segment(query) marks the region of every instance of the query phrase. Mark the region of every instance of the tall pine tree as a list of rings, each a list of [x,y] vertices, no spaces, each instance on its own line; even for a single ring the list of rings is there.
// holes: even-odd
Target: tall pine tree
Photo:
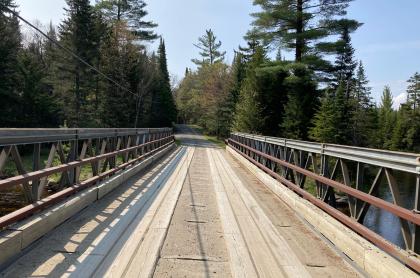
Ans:
[[[340,84],[334,95],[327,91],[321,102],[321,105],[319,109],[312,120],[313,126],[310,131],[310,138],[319,142],[341,144],[348,144],[348,123],[346,119],[347,118],[348,104],[345,94],[345,88],[344,84]]]
[[[153,41],[157,39],[158,35],[153,31],[158,25],[152,21],[148,21],[144,19],[148,14],[146,10],[147,4],[142,0],[103,0],[98,3],[98,7],[102,10],[106,17],[106,18],[118,21],[125,21],[127,25],[131,32],[135,35],[138,40],[145,41]]]
[[[206,30],[206,34],[199,38],[198,44],[193,45],[198,48],[201,52],[199,53],[202,59],[193,59],[192,62],[199,66],[207,65],[209,64],[211,65],[216,63],[223,62],[226,52],[220,50],[222,44],[221,40],[217,41],[217,38],[214,33],[211,29]]]
[[[409,103],[415,112],[420,111],[420,73],[416,72],[407,82],[409,83],[407,90],[408,98],[408,103]]]
[[[354,59],[354,54],[355,50],[351,43],[351,39],[350,34],[356,30],[361,24],[355,21],[343,19],[337,22],[337,28],[340,33],[340,38],[336,44],[337,48],[336,52],[337,52],[334,69],[334,77],[335,85],[337,86],[342,83],[344,83],[346,87],[346,95],[348,95],[352,88],[355,70],[357,66],[357,63]]]
[[[259,5],[262,10],[251,15],[255,18],[253,24],[254,28],[250,34],[254,35],[256,34],[262,39],[268,43],[275,44],[276,48],[281,46],[289,50],[293,50],[295,55],[295,61],[307,63],[317,70],[330,70],[331,68],[328,62],[322,59],[320,54],[333,52],[334,48],[334,44],[328,43],[324,40],[331,35],[337,34],[336,23],[338,19],[346,14],[346,9],[352,0],[319,1],[317,0],[254,0],[254,5]]]
[[[0,108],[2,112],[2,116],[0,119],[0,127],[11,127],[24,126],[24,123],[19,119],[20,111],[20,90],[18,86],[20,79],[18,64],[18,60],[19,52],[22,47],[22,42],[18,19],[9,13],[5,8],[13,10],[16,8],[15,2],[11,0],[0,0],[0,66],[0,100],[1,98]]]
[[[261,129],[265,122],[265,116],[263,113],[263,108],[258,95],[256,70],[266,61],[265,53],[263,48],[259,46],[251,60],[247,69],[246,78],[241,88],[239,100],[236,106],[234,122],[234,129],[243,132],[256,133],[260,133]]]
[[[170,78],[167,63],[167,58],[165,42],[161,38],[160,43],[158,50],[158,54],[159,84],[159,97],[157,98],[160,103],[158,105],[159,109],[158,118],[160,118],[158,125],[167,127],[172,126],[173,123],[176,122],[177,116],[177,112],[173,95],[170,83]]]
[[[350,133],[350,143],[357,146],[364,146],[375,145],[375,136],[374,132],[377,128],[377,121],[376,108],[372,101],[371,94],[371,89],[368,84],[369,84],[364,68],[363,64],[360,60],[356,74],[353,91],[346,96],[349,106],[349,112],[348,110],[351,135]]]
[[[390,149],[392,146],[392,135],[396,120],[395,113],[392,108],[393,104],[392,94],[389,86],[386,86],[384,89],[379,110],[379,122],[378,137],[379,141],[378,148]]]
[[[295,139],[307,140],[312,117],[313,117],[318,98],[317,84],[311,71],[303,64],[292,64],[288,67],[292,75],[286,78],[285,83],[288,93],[288,101],[285,107],[284,119],[281,125],[281,132],[284,137]]]
[[[95,83],[95,75],[87,65],[74,57],[66,53],[62,53],[60,57],[59,66],[59,71],[64,85],[61,89],[63,104],[68,124],[73,127],[95,126],[95,114],[92,108],[93,102],[92,102]],[[99,47],[95,26],[93,10],[89,0],[66,0],[67,6],[66,11],[67,17],[62,23],[59,28],[60,32],[60,42],[66,47],[74,52],[82,59],[91,65],[96,64],[95,61]]]

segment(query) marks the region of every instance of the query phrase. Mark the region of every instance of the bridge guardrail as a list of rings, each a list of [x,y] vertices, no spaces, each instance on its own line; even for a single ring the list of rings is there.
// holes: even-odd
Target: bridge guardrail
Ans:
[[[115,173],[139,162],[170,145],[174,142],[173,130],[169,128],[162,128],[158,129],[0,129],[0,174],[4,170],[6,165],[15,167],[17,174],[0,179],[0,192],[17,186],[21,191],[25,200],[28,205],[0,218],[0,229],[58,202],[64,198],[92,185]],[[49,178],[55,175],[55,193],[45,195],[45,190],[49,182]],[[32,167],[28,167],[23,161],[21,154],[31,152]],[[85,173],[84,177],[81,176],[83,169]],[[49,153],[43,157],[41,153]]]
[[[240,133],[232,133],[227,141],[230,146],[251,162],[289,188],[325,211],[384,250],[419,272],[420,268],[418,257],[420,251],[420,154],[414,154],[320,143],[293,140]],[[414,256],[409,256],[399,248],[363,225],[364,220],[370,205],[388,212],[399,218],[401,230],[406,250]],[[402,172],[413,176],[415,192],[413,209],[408,208],[402,202],[395,172]],[[392,195],[393,203],[378,198],[379,187],[387,185]],[[348,208],[348,215],[337,209],[337,193],[344,195]],[[312,194],[307,191],[307,179],[314,180],[316,192]],[[367,185],[366,178],[367,167],[371,171],[375,171],[373,182]],[[387,182],[381,185],[382,179]]]

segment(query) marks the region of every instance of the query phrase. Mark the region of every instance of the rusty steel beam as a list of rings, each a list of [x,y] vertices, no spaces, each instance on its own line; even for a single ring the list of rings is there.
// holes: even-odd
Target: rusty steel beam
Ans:
[[[112,152],[84,159],[78,161],[74,161],[57,166],[20,175],[5,179],[0,181],[0,189],[4,189],[13,186],[22,184],[45,177],[49,176],[56,173],[62,173],[69,170],[75,169],[75,168],[95,162],[108,158],[114,157],[121,154],[128,152],[150,145],[167,140],[173,140],[174,136],[171,135],[164,138],[157,140],[148,142],[141,145],[136,146]]]
[[[117,172],[122,170],[149,156],[154,153],[159,151],[173,144],[173,141],[169,141],[169,142],[153,150],[125,163],[91,178],[72,186],[62,190],[50,196],[6,215],[0,218],[0,230],[10,225],[26,218],[34,214],[60,202],[70,196],[93,185],[107,177],[112,175]],[[167,137],[162,139],[163,140],[169,137]]]
[[[420,262],[414,259],[404,252],[399,248],[382,237],[343,213],[317,198],[298,186],[262,164],[250,156],[238,150],[233,144],[236,144],[258,155],[264,155],[269,159],[278,160],[234,140],[228,138],[227,143],[233,142],[230,145],[241,155],[249,161],[289,188],[327,213],[365,238],[370,241],[383,250],[396,258],[406,265],[418,272],[420,272]],[[286,162],[285,167],[291,166],[292,165]]]
[[[360,200],[368,203],[374,206],[385,210],[395,215],[411,222],[417,225],[420,225],[420,214],[417,213],[388,202],[386,201],[353,188],[328,178],[318,175],[317,174],[284,161],[276,158],[247,146],[232,139],[228,139],[229,141],[239,145],[242,147],[247,149],[254,153],[264,157],[273,161],[283,166],[291,169],[315,180],[321,183],[329,186],[339,190]]]

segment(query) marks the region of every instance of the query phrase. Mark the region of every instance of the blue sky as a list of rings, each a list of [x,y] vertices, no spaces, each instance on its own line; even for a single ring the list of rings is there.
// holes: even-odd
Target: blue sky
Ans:
[[[394,96],[401,98],[406,88],[406,80],[415,72],[420,70],[420,33],[418,29],[420,25],[420,0],[397,1],[393,0],[354,0],[349,10],[349,17],[359,20],[365,24],[353,35],[353,43],[356,50],[356,56],[363,61],[373,92],[373,97],[379,101],[384,85],[390,85]],[[252,20],[249,14],[257,9],[252,5],[252,0],[150,0],[148,2],[149,18],[159,23],[157,32],[164,36],[167,46],[169,67],[171,74],[179,80],[183,75],[186,67],[192,67],[191,59],[197,56],[198,52],[193,45],[206,29],[212,28],[223,44],[223,48],[227,51],[227,60],[231,61],[233,57],[233,51],[239,44],[243,44],[243,36],[247,31]],[[64,0],[15,0],[20,6],[21,15],[31,20],[37,19],[46,24],[51,20],[57,24],[63,17]],[[151,51],[156,46],[150,46]]]

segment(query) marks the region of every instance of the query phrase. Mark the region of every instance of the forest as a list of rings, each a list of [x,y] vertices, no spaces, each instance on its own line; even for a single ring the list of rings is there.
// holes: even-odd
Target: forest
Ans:
[[[355,50],[352,45],[351,36],[363,24],[347,17],[347,10],[352,0],[321,1],[315,0],[254,0],[254,4],[260,8],[259,12],[252,14],[253,21],[245,37],[247,44],[236,49],[233,64],[226,63],[222,44],[211,29],[207,30],[195,45],[200,50],[200,57],[192,60],[197,66],[197,70],[186,68],[185,77],[175,92],[179,121],[199,125],[209,133],[225,138],[232,130],[287,138],[393,150],[420,152],[420,73],[414,73],[408,80],[409,85],[407,89],[408,100],[397,111],[393,109],[393,98],[389,86],[384,87],[381,101],[378,105],[372,98],[368,80],[363,63],[355,55]],[[287,59],[285,53],[293,53],[292,58]]]
[[[156,23],[143,20],[147,15],[146,2],[136,0],[114,1],[98,1],[93,6],[89,0],[66,0],[65,19],[57,26],[49,25],[45,31],[47,37],[34,30],[28,32],[18,18],[18,7],[14,0],[0,0],[0,108],[2,112],[0,119],[0,127],[20,127],[24,128],[41,127],[117,127],[122,128],[171,126],[176,120],[176,110],[171,88],[164,40],[155,33]],[[147,53],[145,43],[161,40],[157,52]],[[35,26],[43,31],[41,26]]]
[[[14,0],[0,0],[0,106],[1,112],[0,127],[159,127],[182,123],[198,125],[207,133],[224,139],[233,131],[237,131],[296,139],[420,153],[420,72],[408,77],[407,101],[395,111],[391,89],[386,85],[380,104],[373,100],[363,62],[356,57],[351,37],[363,23],[348,18],[347,11],[352,0],[253,0],[259,11],[253,14],[249,30],[244,36],[246,43],[236,49],[233,61],[228,64],[222,43],[212,29],[203,30],[203,35],[194,43],[199,53],[198,57],[191,56],[194,68],[187,67],[183,79],[172,85],[168,68],[164,38],[156,33],[157,22],[144,20],[148,14],[145,0],[104,0],[93,3],[88,0],[66,0],[65,19],[57,26],[35,26],[46,32],[46,37],[36,31],[28,31],[18,17],[18,7]],[[160,42],[157,51],[147,51],[146,45],[156,41]]]

